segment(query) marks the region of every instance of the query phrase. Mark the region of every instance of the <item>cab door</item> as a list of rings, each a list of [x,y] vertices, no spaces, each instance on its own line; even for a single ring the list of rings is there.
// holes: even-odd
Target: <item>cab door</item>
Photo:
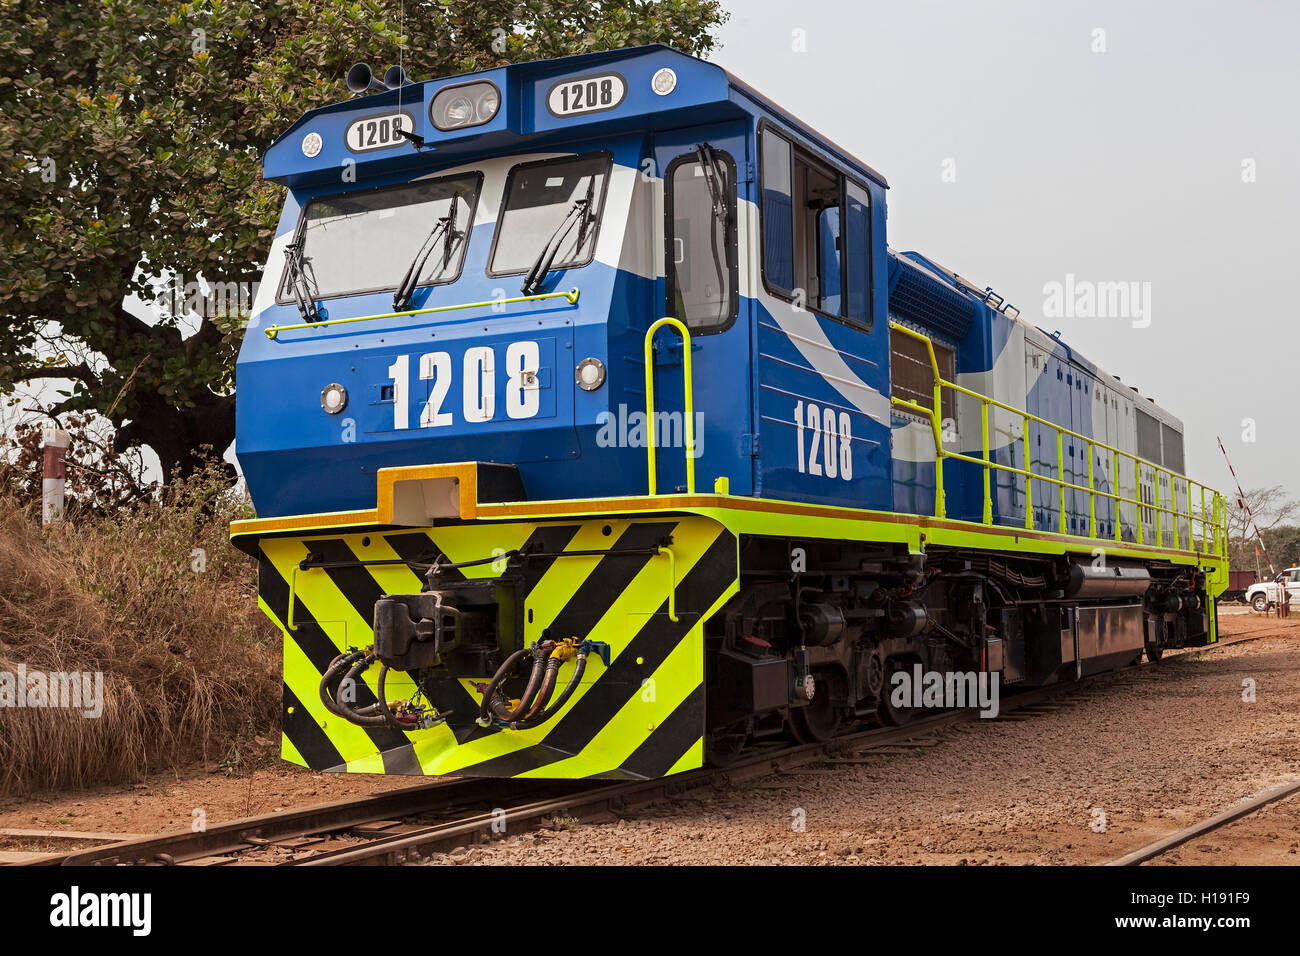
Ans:
[[[686,325],[691,335],[692,387],[696,444],[695,475],[697,492],[711,492],[721,477],[731,494],[753,493],[752,460],[744,442],[753,430],[749,386],[751,364],[749,319],[739,293],[739,242],[738,180],[748,166],[743,131],[722,126],[694,128],[657,135],[655,160],[662,177],[664,218],[663,280],[658,315],[674,317]],[[681,339],[675,331],[663,327],[654,338],[655,397],[658,426],[657,479],[659,492],[686,488],[684,432],[684,392]]]

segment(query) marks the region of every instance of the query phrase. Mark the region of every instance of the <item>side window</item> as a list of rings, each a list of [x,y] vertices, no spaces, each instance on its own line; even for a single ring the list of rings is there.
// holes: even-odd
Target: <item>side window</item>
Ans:
[[[668,190],[666,206],[667,270],[667,314],[683,320],[691,330],[718,331],[730,325],[738,311],[738,272],[736,246],[736,191],[734,162],[727,155],[702,144],[694,153],[674,159],[667,172]]]
[[[806,304],[813,309],[835,315],[841,314],[840,222],[840,186],[838,179],[796,157],[794,183],[794,256],[797,287],[804,290]]]
[[[846,264],[847,315],[861,324],[871,328],[870,274],[870,201],[868,191],[856,182],[848,181],[846,189],[846,232],[847,254]]]
[[[1136,411],[1137,418],[1136,435],[1138,456],[1156,465],[1162,465],[1161,442],[1161,422],[1139,409]]]
[[[1177,474],[1181,474],[1185,471],[1183,441],[1183,435],[1168,425],[1161,423],[1163,454],[1163,462],[1166,467]]]
[[[762,132],[762,214],[764,271],[768,282],[776,289],[788,295],[792,294],[795,286],[794,273],[792,195],[792,147],[788,141],[769,130]]]
[[[763,269],[766,282],[773,291],[821,313],[854,319],[859,324],[870,326],[869,195],[868,190],[795,147],[788,139],[771,129],[764,129],[761,135]]]

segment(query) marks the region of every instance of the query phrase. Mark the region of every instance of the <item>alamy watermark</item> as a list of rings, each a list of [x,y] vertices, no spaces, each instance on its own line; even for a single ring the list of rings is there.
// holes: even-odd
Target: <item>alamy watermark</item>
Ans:
[[[1073,273],[1068,273],[1064,282],[1051,281],[1044,284],[1044,317],[1049,318],[1109,318],[1130,319],[1134,328],[1145,328],[1151,325],[1151,282],[1125,281],[1112,281],[1100,282],[1077,279]]]
[[[155,287],[157,293],[151,303],[158,314],[177,315],[189,314],[208,319],[247,319],[256,300],[260,283],[256,281],[220,281],[197,278],[189,279],[177,274],[168,283]]]
[[[0,671],[0,707],[67,709],[80,711],[83,717],[94,719],[102,716],[104,708],[103,672],[47,672],[31,670],[20,664],[16,672]]]
[[[596,416],[596,424],[600,426],[596,438],[598,447],[645,448],[651,439],[655,447],[686,448],[685,418],[682,412],[655,412],[653,423],[648,423],[646,412],[637,410],[629,411],[627,404],[619,404],[617,412],[603,411]],[[703,413],[697,411],[694,415],[692,457],[699,458],[703,449]]]
[[[997,718],[999,711],[999,690],[1000,674],[996,672],[953,672],[925,671],[918,662],[910,671],[898,670],[891,677],[890,704],[896,708],[922,708],[951,709],[978,708],[981,718]]]

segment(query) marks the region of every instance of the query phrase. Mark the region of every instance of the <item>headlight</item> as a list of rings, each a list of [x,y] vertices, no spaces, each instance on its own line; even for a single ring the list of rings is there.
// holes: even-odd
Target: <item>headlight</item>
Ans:
[[[604,383],[606,376],[605,367],[601,361],[594,357],[589,357],[582,360],[575,369],[575,380],[579,387],[586,391],[593,391],[597,389]]]
[[[322,390],[320,398],[321,408],[328,414],[338,414],[343,411],[347,404],[348,398],[346,390],[341,384],[331,383]]]
[[[670,68],[665,67],[657,71],[652,78],[652,89],[658,95],[667,95],[675,89],[677,82],[677,77],[674,71]]]
[[[500,107],[500,93],[492,82],[482,81],[443,89],[433,99],[430,110],[431,121],[438,130],[447,131],[480,125],[486,123],[495,117]]]

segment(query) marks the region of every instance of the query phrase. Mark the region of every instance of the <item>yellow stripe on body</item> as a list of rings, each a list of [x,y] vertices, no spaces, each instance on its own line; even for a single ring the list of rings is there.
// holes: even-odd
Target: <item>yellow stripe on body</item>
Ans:
[[[428,773],[442,774],[451,773],[495,757],[502,756],[542,743],[546,735],[580,699],[604,669],[603,662],[594,654],[589,656],[583,678],[570,700],[542,726],[528,730],[506,730],[459,746],[452,752],[438,752],[438,748],[416,742],[416,755]],[[601,556],[557,557],[527,598],[524,615],[526,644],[538,639],[545,628],[550,626],[601,561]],[[621,521],[584,522],[564,551],[609,550],[633,522]],[[560,694],[572,675],[576,663],[569,661],[562,665],[557,675],[555,696]],[[495,533],[500,529],[480,525],[460,527],[456,530]],[[460,679],[461,685],[477,700],[476,680]],[[602,527],[611,524],[611,534],[603,535]],[[534,612],[532,625],[527,622],[529,608]],[[652,559],[643,574],[659,559]],[[528,525],[528,533],[538,526]],[[666,589],[666,573],[662,581]]]
[[[318,690],[321,675],[293,638],[286,634],[284,642],[284,680],[294,691],[316,725],[322,729],[346,764],[375,752],[375,745],[363,728],[329,712],[321,700]]]
[[[306,760],[301,755],[288,736],[282,733],[281,738],[281,759],[291,763],[297,764],[305,767],[308,765]]]
[[[649,678],[654,681],[653,701],[645,699],[646,688],[634,689],[631,697],[615,716],[599,729],[581,753],[544,767],[520,773],[518,777],[583,777],[614,770],[636,750],[682,702],[704,682],[704,622],[739,589],[735,579],[717,600],[705,611]],[[669,563],[666,557],[653,558],[603,616],[592,635],[611,643],[616,661],[643,625],[647,624],[666,601]],[[713,523],[687,520],[679,524],[674,535],[675,569],[675,588],[725,529]],[[621,631],[624,640],[616,643],[609,637]]]
[[[658,724],[703,682],[702,626],[698,622],[654,673],[656,700],[652,706],[633,688],[628,688],[631,697],[608,727],[599,728],[588,750],[614,746],[590,772],[613,769],[649,736],[648,721]],[[459,745],[447,725],[406,734],[425,773],[447,774],[540,743],[604,671],[598,656],[590,655],[585,678],[565,708],[544,725],[529,731],[502,731]],[[319,672],[290,636],[285,645],[285,679],[343,757],[350,772],[383,772],[383,761],[365,731],[327,712],[318,697]],[[297,599],[341,653],[348,644],[366,646],[372,638],[369,624],[322,569],[297,573]],[[666,557],[651,557],[623,593],[615,596],[589,637],[609,642],[616,657],[637,631],[628,628],[629,614],[649,615],[667,602],[669,562]],[[527,604],[535,612],[530,641],[557,618],[601,561],[600,555],[555,559],[531,593]],[[491,557],[493,547],[508,550],[520,547],[538,526],[523,522],[515,527],[470,525],[434,529],[432,539],[451,562]],[[710,520],[686,517],[675,531],[675,581],[678,585],[724,529]],[[599,550],[607,553],[633,521],[584,521],[566,547],[567,551]],[[263,542],[269,560],[286,581],[310,551],[311,539],[268,539]],[[403,565],[368,566],[366,570],[386,593],[415,593],[424,584],[420,575]],[[312,537],[343,541],[362,559],[389,559],[399,557],[380,534],[371,533],[369,546],[360,544],[366,534],[326,535]],[[402,672],[390,672],[389,698],[414,692],[413,682]],[[491,564],[464,569],[467,577],[495,578]],[[562,689],[575,666],[569,661],[557,676],[557,687]],[[567,759],[533,775],[555,777]],[[473,681],[461,681],[477,700]],[[611,535],[602,534],[603,524],[614,524]],[[734,580],[719,604],[735,591]]]
[[[374,743],[363,728],[329,712],[320,699],[319,686],[322,674],[302,650],[291,633],[284,630],[284,679],[348,765],[377,753]],[[340,654],[349,646],[368,646],[372,639],[371,623],[362,619],[346,596],[337,588],[323,569],[297,572],[295,596]],[[262,541],[264,554],[286,581],[292,581],[293,570],[311,551],[302,540],[282,538]],[[387,695],[391,700],[413,695],[416,686],[408,674],[392,670],[388,677]],[[373,667],[361,678],[377,697],[378,667]],[[393,566],[386,569],[410,576],[409,569]],[[380,762],[378,770],[365,772],[384,772]],[[443,727],[442,732],[450,737],[450,731]]]
[[[690,748],[667,772],[665,776],[671,775],[702,767],[704,763],[704,754],[703,737],[700,737]]]
[[[547,570],[529,595],[525,604],[525,637],[529,640],[536,640],[545,628],[549,627],[600,562],[601,556],[584,557],[558,557]],[[584,522],[566,548],[566,552],[597,550],[607,550],[613,547],[633,522],[626,520]],[[603,535],[602,528],[607,525],[611,527],[610,536]],[[534,623],[528,624],[528,610],[533,610]],[[571,635],[557,635],[560,640]]]

